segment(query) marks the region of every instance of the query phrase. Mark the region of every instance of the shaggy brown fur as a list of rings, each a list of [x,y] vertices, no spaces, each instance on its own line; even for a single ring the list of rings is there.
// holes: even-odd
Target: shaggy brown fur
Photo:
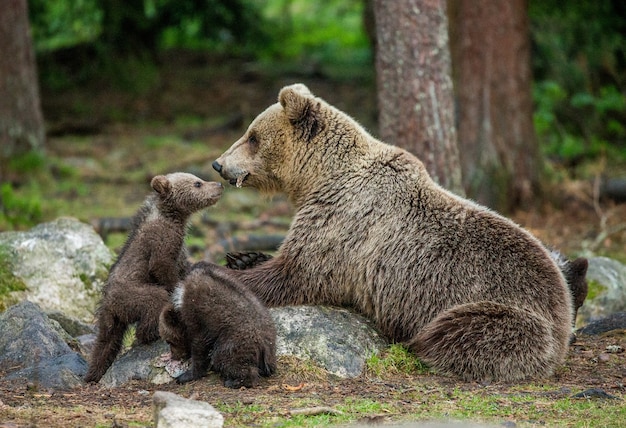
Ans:
[[[161,313],[159,328],[160,336],[169,343],[174,359],[181,359],[191,356],[191,368],[176,379],[180,384],[203,377],[209,368],[219,373],[224,380],[224,385],[231,388],[252,387],[257,385],[261,376],[269,376],[276,371],[276,330],[268,310],[251,291],[232,277],[229,271],[222,267],[203,262],[196,264],[185,280],[180,283],[172,296],[173,303],[166,306]]]
[[[230,271],[269,305],[317,304],[348,305],[374,320],[381,331],[390,339],[406,343],[422,359],[442,372],[455,374],[465,379],[514,381],[530,377],[549,376],[566,357],[572,321],[571,298],[563,276],[543,245],[527,231],[491,210],[450,193],[433,182],[421,161],[405,150],[378,141],[344,113],[311,94],[304,85],[297,84],[281,89],[278,103],[269,107],[254,120],[244,135],[212,165],[231,184],[253,187],[267,193],[284,191],[297,210],[288,233],[276,257],[250,269]]]
[[[556,250],[551,250],[550,254],[556,262],[564,276],[572,297],[573,311],[573,323],[575,324],[578,309],[583,305],[588,293],[588,285],[586,279],[586,274],[588,267],[588,259],[580,257],[574,260],[570,260]],[[257,252],[235,252],[226,254],[226,267],[231,269],[242,270],[254,267],[273,258],[268,254]]]
[[[223,191],[223,185],[215,182],[206,182],[191,174],[183,173],[174,173],[166,176],[160,175],[153,178],[151,185],[156,192],[150,195],[134,217],[130,234],[116,261],[110,270],[97,315],[98,333],[85,381],[98,382],[115,359],[121,347],[124,334],[130,324],[137,323],[136,338],[139,343],[148,343],[158,339],[158,321],[161,310],[169,301],[169,294],[174,288],[177,282],[185,276],[190,267],[184,242],[188,220],[193,213],[216,203]]]

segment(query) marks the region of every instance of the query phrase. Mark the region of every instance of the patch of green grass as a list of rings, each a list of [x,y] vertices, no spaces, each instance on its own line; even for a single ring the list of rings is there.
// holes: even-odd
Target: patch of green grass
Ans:
[[[404,374],[427,373],[429,370],[428,366],[422,362],[404,346],[399,344],[393,344],[381,354],[372,355],[366,362],[368,371],[379,377],[390,374],[406,373]]]
[[[546,394],[542,396],[532,393],[509,394],[481,393],[454,390],[445,400],[437,399],[428,401],[420,412],[424,416],[436,419],[447,418],[480,420],[489,423],[502,423],[507,420],[513,420],[519,425],[533,425],[538,424],[550,426],[619,426],[619,421],[623,420],[626,410],[618,401],[610,401],[583,400],[566,397],[555,399]]]
[[[619,426],[626,415],[626,407],[618,400],[599,401],[593,400],[583,400],[567,397],[555,399],[549,395],[539,396],[534,393],[519,393],[509,394],[469,391],[458,389],[448,391],[437,389],[433,392],[419,389],[410,392],[398,391],[390,393],[390,397],[380,401],[370,398],[345,397],[342,401],[330,406],[319,399],[307,398],[295,399],[288,404],[291,410],[321,406],[330,408],[332,412],[307,415],[285,414],[284,410],[278,413],[263,405],[256,404],[246,405],[241,403],[231,404],[220,404],[216,406],[224,416],[228,426],[256,426],[279,427],[332,426],[350,423],[369,418],[383,417],[386,421],[405,422],[430,421],[457,421],[500,425],[510,421],[520,426],[559,426],[590,427]]]

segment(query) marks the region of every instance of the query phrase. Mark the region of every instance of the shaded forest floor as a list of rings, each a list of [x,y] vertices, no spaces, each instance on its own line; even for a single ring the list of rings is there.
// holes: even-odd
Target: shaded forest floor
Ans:
[[[31,426],[151,426],[153,391],[164,390],[211,403],[224,414],[227,426],[307,426],[356,422],[364,423],[431,419],[466,419],[510,426],[613,426],[626,419],[626,352],[608,353],[607,346],[626,348],[626,332],[601,337],[578,337],[564,366],[549,380],[511,384],[487,384],[468,383],[430,373],[409,373],[388,368],[378,375],[371,372],[355,380],[338,380],[295,361],[281,360],[278,375],[265,381],[259,388],[233,391],[223,387],[214,375],[184,386],[174,384],[157,386],[135,380],[125,387],[110,389],[92,385],[66,392],[38,390],[37,385],[12,384],[0,379],[0,428]],[[350,114],[375,133],[376,105],[373,77],[364,71],[355,78],[329,78],[319,71],[279,70],[199,56],[170,56],[164,58],[162,68],[148,78],[144,89],[129,93],[98,81],[87,87],[43,92],[43,103],[49,131],[48,155],[54,160],[50,179],[43,187],[45,221],[60,215],[75,216],[94,225],[105,237],[110,248],[119,248],[126,233],[106,232],[108,219],[132,215],[149,191],[149,181],[154,175],[182,169],[212,180],[220,180],[209,164],[240,135],[253,117],[276,100],[279,88],[287,84],[304,81],[315,93]],[[624,259],[626,206],[599,200],[594,193],[593,171],[602,172],[596,164],[588,166],[589,173],[576,180],[563,178],[548,186],[545,200],[532,209],[509,214],[549,245],[570,256],[595,254]],[[194,219],[188,242],[194,258],[209,258],[219,262],[232,239],[285,234],[291,217],[291,209],[283,197],[265,198],[250,190],[228,187],[220,203]],[[342,414],[295,417],[293,409],[327,405]],[[572,398],[575,394],[595,387],[615,397]],[[564,176],[556,164],[555,175]]]

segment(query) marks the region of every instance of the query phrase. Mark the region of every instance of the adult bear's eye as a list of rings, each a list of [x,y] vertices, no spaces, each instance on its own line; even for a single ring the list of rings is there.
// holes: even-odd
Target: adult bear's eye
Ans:
[[[194,183],[194,187],[198,188],[202,187],[202,182],[198,181],[197,181],[195,182]]]
[[[255,135],[250,135],[247,140],[248,144],[253,145],[251,146],[256,146],[258,145],[258,141]]]

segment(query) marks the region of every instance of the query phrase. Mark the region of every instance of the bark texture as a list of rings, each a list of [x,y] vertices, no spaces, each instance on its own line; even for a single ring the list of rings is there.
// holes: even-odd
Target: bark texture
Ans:
[[[25,153],[31,150],[42,150],[44,145],[45,131],[40,102],[39,91],[36,68],[29,23],[27,4],[27,0],[3,0],[0,15],[0,80],[0,180],[5,178],[7,162],[11,157]]]
[[[527,0],[449,0],[451,50],[453,59],[455,88],[458,104],[458,134],[464,187],[468,195],[482,203],[500,210],[508,210],[531,203],[539,188],[540,161],[536,136],[532,120],[532,105],[529,26]]]
[[[374,0],[376,27],[376,62],[379,110],[380,135],[384,141],[407,149],[422,160],[435,181],[447,189],[462,194],[461,174],[454,115],[454,107],[446,8],[446,0]]]

